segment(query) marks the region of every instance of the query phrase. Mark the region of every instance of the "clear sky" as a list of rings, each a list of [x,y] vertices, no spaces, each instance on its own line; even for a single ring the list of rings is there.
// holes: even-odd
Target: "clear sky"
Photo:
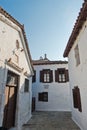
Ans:
[[[40,56],[44,56],[45,52],[50,60],[66,60],[64,59],[63,58],[63,53],[73,28],[75,22],[81,7],[82,7],[83,0],[0,0],[0,6],[3,8],[16,19],[20,22],[20,23],[25,25],[25,30],[27,37],[31,54],[33,60],[38,59],[39,59]]]

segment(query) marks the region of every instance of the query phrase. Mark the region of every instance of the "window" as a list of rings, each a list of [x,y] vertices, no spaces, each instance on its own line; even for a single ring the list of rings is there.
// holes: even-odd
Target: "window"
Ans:
[[[56,70],[55,71],[55,82],[60,82],[61,83],[70,81],[69,80],[68,70],[64,69],[66,68],[61,68]]]
[[[65,73],[65,69],[59,69],[59,82],[65,82],[66,80]]]
[[[75,54],[76,64],[77,67],[80,63],[80,59],[79,52],[78,44],[77,44],[74,50]]]
[[[53,82],[53,74],[52,70],[48,69],[46,69],[41,71],[40,72],[40,82],[46,83],[50,83]]]
[[[17,86],[18,82],[18,80],[17,76],[13,73],[9,71],[8,71],[6,84],[8,86]]]
[[[48,92],[41,92],[43,93],[39,93],[38,96],[38,101],[48,102]]]
[[[29,92],[29,81],[30,80],[26,79],[25,80],[24,92]]]
[[[44,72],[44,82],[50,82],[50,75],[49,71],[45,71],[47,72]]]
[[[77,108],[81,113],[82,111],[81,102],[80,93],[80,89],[77,87],[79,86],[73,88],[75,89],[71,90],[73,91],[73,102],[74,108]]]
[[[32,82],[36,82],[36,71],[34,69],[34,74],[32,78]]]

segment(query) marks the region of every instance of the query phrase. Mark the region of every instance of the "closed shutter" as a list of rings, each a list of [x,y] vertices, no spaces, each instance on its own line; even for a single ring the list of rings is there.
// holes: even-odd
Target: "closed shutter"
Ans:
[[[43,70],[41,71],[40,72],[40,82],[44,82],[44,74]]]
[[[74,108],[78,108],[78,102],[77,97],[77,93],[75,89],[71,90],[73,91],[73,102]]]
[[[58,70],[55,70],[55,82],[58,82],[59,81]]]
[[[80,95],[80,91],[78,87],[78,86],[74,88],[73,91],[73,102],[74,108],[78,108],[79,111],[82,112],[81,99]]]
[[[80,95],[80,91],[79,88],[76,88],[77,94],[78,105],[78,109],[81,113],[82,112],[81,99]]]
[[[50,70],[50,82],[53,82],[53,72],[54,71]]]
[[[65,70],[66,80],[67,83],[69,80],[69,75],[68,70]]]

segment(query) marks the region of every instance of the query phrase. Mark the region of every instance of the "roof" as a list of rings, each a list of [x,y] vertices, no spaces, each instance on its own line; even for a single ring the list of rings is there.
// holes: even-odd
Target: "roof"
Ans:
[[[33,69],[32,62],[30,51],[28,45],[28,40],[27,42],[26,34],[24,29],[24,25],[21,24],[9,14],[1,7],[0,8],[0,13],[3,14],[3,15],[14,23],[21,28],[24,38],[26,47],[28,54],[31,64],[31,65]]]
[[[44,60],[34,60],[32,61],[33,65],[46,65],[59,64],[68,64],[68,61],[60,61],[62,60],[58,61],[54,61],[46,60],[42,59]]]
[[[84,0],[84,2],[81,9],[80,8],[79,16],[78,16],[75,24],[70,37],[69,39],[66,47],[63,55],[65,57],[67,57],[76,39],[79,34],[80,31],[83,25],[87,18],[87,0]]]

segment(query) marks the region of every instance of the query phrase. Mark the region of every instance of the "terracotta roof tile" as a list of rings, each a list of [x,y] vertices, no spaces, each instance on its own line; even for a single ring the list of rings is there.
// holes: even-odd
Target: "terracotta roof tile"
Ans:
[[[84,0],[84,2],[81,9],[80,8],[79,16],[78,16],[75,24],[73,30],[69,39],[66,47],[63,55],[65,57],[67,57],[74,43],[74,42],[79,34],[80,31],[83,25],[86,20],[87,16],[87,0]]]

